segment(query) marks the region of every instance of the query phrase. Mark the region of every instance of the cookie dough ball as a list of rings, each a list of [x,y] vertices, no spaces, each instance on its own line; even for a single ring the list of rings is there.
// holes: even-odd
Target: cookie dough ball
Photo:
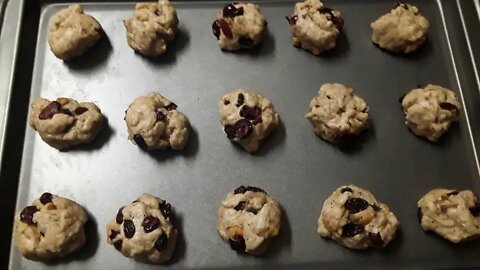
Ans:
[[[396,217],[390,210],[388,206],[380,202],[368,191],[353,185],[349,185],[340,187],[334,191],[332,195],[324,202],[318,222],[318,233],[323,237],[330,238],[337,242],[341,245],[353,249],[366,249],[370,247],[382,248],[392,241],[399,226],[399,222]]]
[[[315,134],[327,141],[337,144],[344,144],[349,142],[351,138],[361,133],[368,125],[368,117],[369,108],[364,100],[360,97],[353,94],[353,90],[341,84],[335,83],[326,83],[321,86],[316,97],[311,100],[310,105],[311,111],[304,116],[313,124]]]
[[[220,236],[224,241],[228,241],[232,249],[241,252],[246,252],[255,255],[260,255],[266,251],[271,239],[279,233],[281,221],[281,210],[277,201],[260,188],[248,186],[240,186],[232,192],[230,192],[222,202],[218,210],[217,221],[217,230]]]
[[[58,149],[66,149],[76,145],[89,143],[93,141],[103,126],[104,119],[99,108],[94,103],[86,102],[79,103],[73,99],[67,98],[59,98],[55,101],[51,101],[41,98],[32,102],[29,118],[29,123],[32,128],[38,132],[42,139],[51,146]]]
[[[167,0],[161,0],[157,3],[136,3],[133,17],[126,19],[124,23],[127,33],[127,41],[129,46],[134,50],[144,55],[151,56],[157,56],[163,54],[167,48],[167,44],[173,41],[177,32],[178,20],[176,10]]]
[[[177,105],[166,98],[157,93],[150,93],[149,95],[140,97],[134,100],[127,109],[125,119],[128,130],[128,138],[135,144],[144,150],[153,150],[169,148],[176,150],[182,150],[185,146],[188,140],[190,131],[188,118],[177,110]]]
[[[219,102],[220,119],[223,129],[229,140],[237,143],[249,152],[257,151],[261,143],[277,126],[279,122],[279,117],[272,103],[267,99],[251,91],[239,89],[223,96]]]
[[[176,246],[177,231],[173,226],[171,222],[171,205],[165,201],[149,194],[143,194],[131,204],[121,207],[118,212],[115,218],[107,224],[107,240],[108,244],[112,245],[126,257],[131,257],[137,260],[158,264],[165,262],[171,259]]]
[[[261,13],[258,5],[245,2],[234,2],[236,3],[226,5],[222,10],[217,13],[217,18],[212,25],[212,30],[218,41],[219,46],[221,49],[233,51],[243,49],[247,49],[252,48],[256,45],[261,42],[264,34],[264,30],[267,24],[265,17]]]
[[[322,2],[318,0],[307,0],[303,2],[296,3],[294,13],[291,17],[287,17],[292,35],[293,45],[298,47],[299,46],[308,51],[316,55],[333,48],[336,46],[336,41],[343,27],[344,22],[339,11],[333,10],[324,6]]]
[[[49,24],[48,37],[48,42],[51,50],[55,56],[63,60],[67,60],[73,57],[81,56],[101,38],[103,32],[102,28],[95,18],[84,13],[80,5],[74,4],[55,13],[51,19]]]
[[[13,242],[23,256],[29,259],[38,260],[47,260],[66,256],[82,248],[86,241],[84,226],[88,219],[86,212],[80,205],[73,201],[50,193],[43,193],[40,198],[34,201],[31,206],[27,206],[19,213],[15,216],[13,234]]]
[[[426,41],[429,24],[428,20],[419,13],[419,9],[415,6],[403,3],[397,3],[390,12],[382,16],[372,23],[371,22],[371,27],[373,30],[372,41],[381,48],[396,53],[410,53],[414,51]]]
[[[444,238],[454,243],[458,243],[464,241],[476,239],[480,236],[480,204],[476,196],[469,190],[460,191],[447,189],[433,189],[426,194],[417,202],[418,210],[418,219],[424,231],[432,231]]]
[[[424,88],[420,88],[410,91],[401,101],[402,106],[406,117],[406,124],[411,131],[418,136],[424,137],[433,142],[437,141],[449,128],[451,124],[459,119],[460,111],[460,104],[456,98],[455,93],[448,89],[435,85],[428,85]]]

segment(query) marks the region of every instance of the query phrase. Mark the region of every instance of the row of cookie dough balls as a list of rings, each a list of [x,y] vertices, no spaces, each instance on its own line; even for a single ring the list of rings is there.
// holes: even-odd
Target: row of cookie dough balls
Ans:
[[[32,102],[29,120],[30,126],[35,129],[46,143],[58,149],[66,149],[75,145],[89,143],[95,138],[102,128],[104,118],[100,110],[95,104],[88,102],[80,103],[70,98],[59,98],[53,101],[41,98]],[[181,151],[187,143],[190,131],[189,119],[177,109],[177,105],[158,93],[153,93],[134,99],[124,114],[130,140],[144,150],[153,150],[169,148]],[[321,86],[316,97],[310,102],[311,111],[304,116],[312,123],[316,135],[329,142],[340,145],[352,142],[352,138],[358,135],[369,126],[369,108],[363,99],[353,94],[353,89],[337,83],[328,83]],[[275,130],[281,120],[272,103],[266,98],[246,89],[239,89],[223,96],[219,102],[220,121],[224,132],[229,140],[240,145],[249,152],[257,151],[265,138]],[[401,101],[406,118],[406,124],[414,134],[435,141],[448,130],[452,122],[459,118],[460,105],[452,91],[436,85],[430,85],[410,91]]]
[[[15,216],[13,239],[15,245],[26,258],[34,260],[47,260],[65,256],[82,248],[86,242],[84,226],[88,218],[84,209],[74,201],[48,193],[45,193]],[[371,192],[353,185],[338,187],[324,202],[318,222],[318,233],[323,237],[332,239],[341,245],[352,249],[383,248],[393,240],[400,224],[397,218],[390,210],[388,206],[378,201]],[[130,204],[121,207],[114,218],[106,225],[107,242],[124,255],[140,261],[155,263],[162,263],[170,260],[175,250],[177,234],[171,204],[149,194],[143,194]],[[272,239],[279,234],[281,223],[281,208],[276,199],[270,196],[262,189],[250,186],[240,186],[228,194],[221,204],[217,212],[217,230],[221,238],[228,243],[233,250],[259,256],[266,251]],[[460,191],[445,189],[434,189],[423,196],[418,202],[418,219],[424,231],[432,231],[454,243],[475,239],[480,236],[480,204],[477,197],[469,190]]]
[[[150,56],[162,55],[167,50],[167,44],[174,40],[179,22],[175,8],[166,0],[161,0],[157,3],[136,3],[133,17],[124,20],[124,25],[126,29],[128,45],[137,52]],[[337,39],[344,25],[344,21],[339,11],[328,8],[319,0],[308,0],[295,4],[294,14],[287,18],[292,36],[294,46],[301,47],[316,55],[335,47]],[[82,55],[100,39],[103,32],[102,27],[96,19],[84,13],[80,5],[76,4],[61,10],[52,17],[49,27],[48,40],[52,52],[59,58],[64,60]],[[417,7],[403,3],[397,3],[389,13],[382,16],[371,24],[373,30],[372,41],[380,47],[393,52],[409,53],[415,51],[426,39],[429,26],[428,20],[420,14]],[[245,2],[237,2],[227,5],[217,14],[217,18],[212,25],[212,30],[217,40],[220,48],[233,51],[252,48],[261,42],[266,31],[267,22],[258,5]]]

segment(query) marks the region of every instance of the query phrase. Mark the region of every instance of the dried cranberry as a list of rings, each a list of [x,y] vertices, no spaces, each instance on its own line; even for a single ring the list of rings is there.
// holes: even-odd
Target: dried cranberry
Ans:
[[[88,108],[82,107],[77,107],[74,112],[76,115],[80,115],[86,112],[87,110],[88,112]]]
[[[160,224],[160,220],[156,217],[150,216],[146,216],[148,217],[145,217],[142,223],[143,228],[145,233],[149,233],[153,231],[158,228]]]
[[[167,118],[166,117],[161,111],[156,111],[156,121],[163,121]]]
[[[457,191],[453,191],[446,194],[449,196],[456,195],[458,195],[459,192]]]
[[[474,206],[469,208],[469,209],[471,213],[474,217],[478,217],[480,214],[480,204],[478,203],[477,202]]]
[[[164,200],[163,203],[160,204],[159,207],[162,214],[165,218],[169,218],[171,215],[171,205],[170,203],[166,203]]]
[[[263,120],[261,116],[259,116],[251,122],[253,123],[251,124],[256,125],[263,122]]]
[[[154,245],[155,249],[160,252],[165,248],[168,242],[168,240],[167,236],[164,231],[164,233],[155,241]]]
[[[342,229],[342,237],[352,237],[363,232],[364,232],[364,225],[360,224],[353,223],[349,223],[345,225],[344,225]]]
[[[220,33],[220,25],[217,20],[215,20],[212,25],[212,31],[214,35],[217,39],[219,39]]]
[[[233,238],[229,239],[229,243],[232,250],[239,251],[244,251],[246,247],[244,238],[240,235],[235,235]]]
[[[145,141],[143,137],[139,134],[135,134],[134,136],[134,140],[137,145],[138,146],[142,149],[144,150],[148,150],[148,146],[147,146]]]
[[[251,38],[242,36],[243,37],[240,37],[238,41],[241,46],[251,48],[249,47],[253,47],[254,43],[254,42]]]
[[[233,126],[231,125],[225,125],[224,130],[227,135],[228,138],[232,140],[239,140],[243,139],[247,137],[252,133],[253,129],[253,127],[249,120],[243,119],[239,119]]]
[[[351,188],[347,187],[341,189],[341,193],[348,192],[352,193],[353,192]]]
[[[220,18],[221,19],[217,19],[212,26],[212,29],[214,34],[217,38],[218,39],[220,35],[220,31],[216,32],[217,30],[221,30],[227,38],[231,39],[232,37],[233,39],[233,35],[232,33],[229,25],[225,20]],[[218,33],[218,37],[217,35]]]
[[[28,224],[34,224],[33,218],[34,212],[35,214],[38,210],[39,211],[35,206],[27,206],[21,211],[20,216],[20,221],[21,221]]]
[[[176,110],[177,109],[177,105],[174,103],[172,102],[164,108],[168,111]]]
[[[239,211],[243,210],[246,204],[246,203],[245,201],[241,201],[233,208],[237,211]]]
[[[257,187],[251,186],[247,186],[246,189],[246,191],[257,192],[258,192],[262,193],[267,194],[263,189]]]
[[[117,249],[119,251],[121,251],[122,247],[122,240],[117,240],[119,241],[114,242],[114,246],[116,250]]]
[[[249,120],[254,120],[259,116],[261,115],[261,109],[258,107],[249,107],[248,105],[244,105],[241,109],[239,115],[240,113],[240,116],[245,118]]]
[[[369,204],[366,200],[359,198],[350,198],[345,202],[344,206],[350,213],[354,214],[364,210],[368,208]]]
[[[45,205],[46,204],[53,201],[52,200],[53,197],[51,193],[46,192],[42,194],[40,198],[40,202]]]
[[[243,194],[247,191],[246,190],[245,186],[241,185],[243,186],[240,186],[234,190],[234,194]]]
[[[39,115],[39,119],[43,120],[47,119],[51,119],[54,115],[60,113],[61,105],[60,103],[56,101],[52,101],[49,105],[44,108]]]
[[[374,246],[377,247],[382,247],[384,244],[384,242],[382,238],[380,233],[373,233],[369,232],[368,235],[369,242]]]
[[[419,206],[417,209],[417,218],[419,223],[421,223],[423,217],[423,213],[421,208]]]
[[[233,18],[237,16],[243,15],[244,13],[244,8],[242,7],[237,8],[232,4],[227,4],[223,9],[223,17],[228,17]]]
[[[125,219],[123,223],[124,229],[124,233],[125,237],[130,238],[132,238],[134,236],[135,232],[136,231],[135,226],[132,220],[126,219]]]
[[[237,99],[236,107],[239,107],[243,105],[244,103],[244,95],[241,93],[239,93]]]
[[[445,110],[452,111],[456,112],[458,109],[456,106],[450,103],[446,102],[443,102],[439,103],[440,108]]]
[[[110,240],[112,240],[121,232],[114,230],[112,230],[109,236]]]
[[[299,16],[295,15],[291,17],[286,16],[286,18],[290,25],[293,25],[291,26],[295,25],[298,19],[298,17]]]
[[[121,207],[118,211],[116,217],[116,222],[117,224],[121,224],[123,221],[123,212],[122,214],[123,207]]]

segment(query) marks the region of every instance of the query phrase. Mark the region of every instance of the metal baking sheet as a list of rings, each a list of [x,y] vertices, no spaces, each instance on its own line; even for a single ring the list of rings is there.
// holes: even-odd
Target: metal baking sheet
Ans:
[[[330,0],[328,5],[342,12],[347,24],[335,50],[318,57],[292,46],[285,15],[292,14],[294,1],[274,0],[258,2],[267,18],[269,32],[261,46],[252,52],[230,53],[219,50],[210,27],[216,13],[227,2],[219,1],[175,1],[180,21],[180,32],[166,54],[157,58],[146,58],[134,53],[127,45],[122,20],[132,14],[133,2],[99,1],[82,2],[85,11],[98,19],[108,36],[86,55],[68,63],[57,60],[49,50],[46,39],[48,21],[52,14],[71,2],[54,0],[36,1],[15,0],[9,2],[2,31],[21,36],[18,40],[8,40],[3,33],[2,55],[8,55],[4,47],[15,45],[14,55],[16,60],[6,93],[2,99],[8,120],[2,142],[2,189],[9,193],[1,200],[7,211],[1,215],[2,239],[9,238],[13,215],[45,191],[71,198],[85,207],[90,214],[87,247],[79,254],[48,264],[26,260],[5,240],[1,240],[3,253],[10,248],[10,258],[1,264],[10,269],[157,269],[158,266],[143,264],[124,257],[106,243],[105,225],[115,214],[119,206],[130,202],[145,191],[166,199],[174,206],[181,235],[173,261],[163,268],[180,269],[334,269],[441,268],[480,267],[480,241],[456,245],[422,231],[416,219],[416,201],[431,188],[444,187],[480,191],[477,151],[479,134],[479,85],[470,41],[465,35],[472,18],[461,16],[460,9],[473,11],[473,2],[416,0],[411,2],[418,6],[431,23],[428,42],[417,52],[408,56],[393,55],[380,50],[371,43],[369,23],[391,8],[392,1]],[[352,251],[319,237],[316,232],[316,223],[323,201],[338,186],[351,183],[369,189],[395,212],[401,222],[401,228],[395,241],[383,250]],[[281,233],[264,257],[240,256],[218,237],[215,228],[217,207],[228,191],[242,184],[260,186],[279,200],[284,210]],[[108,119],[108,124],[92,145],[61,152],[49,147],[26,123],[29,99],[40,97],[52,99],[60,96],[96,103]],[[339,82],[352,87],[371,107],[372,126],[351,149],[341,150],[317,138],[304,117],[310,100],[324,82]],[[123,116],[132,99],[156,90],[174,101],[191,120],[193,134],[185,151],[148,153],[142,151],[129,142]],[[251,88],[271,99],[283,122],[256,154],[249,154],[228,142],[219,125],[217,101],[226,92],[241,87]],[[439,143],[433,144],[412,135],[404,125],[398,98],[418,84],[440,84],[456,92],[463,103],[462,118]]]

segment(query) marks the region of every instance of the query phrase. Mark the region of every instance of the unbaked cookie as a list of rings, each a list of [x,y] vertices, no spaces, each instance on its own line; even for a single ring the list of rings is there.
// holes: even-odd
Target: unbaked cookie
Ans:
[[[217,14],[217,18],[212,25],[212,30],[218,41],[219,46],[221,49],[233,51],[245,48],[252,48],[256,45],[261,42],[264,34],[264,30],[267,23],[265,18],[260,11],[259,6],[255,4],[244,2],[236,2],[227,5]]]
[[[414,6],[400,2],[396,4],[390,12],[382,16],[372,23],[371,22],[371,27],[373,30],[372,41],[381,48],[398,53],[410,53],[416,50],[419,46],[423,44],[427,38],[427,34],[429,27],[429,23],[427,19],[421,15],[418,8]]]
[[[38,132],[42,139],[51,146],[58,149],[66,149],[74,145],[90,143],[97,135],[103,126],[103,117],[99,108],[94,103],[86,102],[79,103],[73,99],[67,98],[59,98],[55,101],[51,101],[41,98],[33,101],[31,105],[31,109],[29,117],[29,123],[32,128]]]
[[[80,5],[74,4],[55,13],[51,19],[49,24],[48,37],[48,41],[51,50],[55,56],[63,60],[82,55],[100,39],[103,33],[102,28],[96,19],[91,16],[84,13]]]
[[[171,205],[165,201],[149,194],[143,194],[131,204],[121,207],[118,212],[115,218],[107,224],[107,240],[108,244],[112,245],[126,257],[132,257],[137,260],[159,264],[170,260],[175,249],[177,235],[177,231],[173,226],[171,222]]]
[[[321,86],[316,97],[314,97],[310,103],[311,111],[304,116],[310,121],[314,128],[315,133],[323,139],[332,143],[339,144],[349,143],[350,138],[361,133],[368,125],[369,115],[368,116],[369,108],[364,100],[360,97],[353,94],[353,90],[341,84],[335,83],[326,83]]]
[[[40,198],[33,201],[32,205],[26,207],[19,213],[15,217],[13,233],[13,242],[23,256],[30,259],[37,260],[47,260],[66,256],[82,248],[86,241],[84,226],[88,219],[87,215],[84,209],[74,201],[54,195],[50,193],[43,193]]]
[[[432,231],[446,239],[454,243],[458,243],[463,241],[477,239],[480,235],[480,204],[476,196],[469,190],[460,191],[447,189],[433,189],[426,194],[417,202],[418,210],[418,219],[424,231]]]
[[[287,17],[292,35],[293,45],[296,46],[300,46],[304,49],[316,55],[333,48],[336,46],[336,41],[343,27],[344,22],[339,11],[324,7],[324,4],[319,0],[307,0],[303,2],[296,3],[294,13],[291,17]]]
[[[159,3],[136,3],[133,17],[127,19],[123,22],[127,32],[127,41],[129,46],[136,51],[144,55],[151,56],[157,56],[163,54],[167,48],[167,44],[173,41],[177,32],[178,20],[176,10],[167,0],[159,0]]]
[[[260,255],[266,251],[271,239],[279,233],[281,221],[281,209],[277,201],[260,188],[248,186],[240,186],[232,192],[228,193],[227,197],[223,200],[218,210],[217,221],[217,230],[220,236],[224,241],[228,241],[232,249],[238,251],[243,251],[255,255]]]
[[[369,247],[375,247],[380,248],[385,247],[388,243],[394,239],[397,230],[399,226],[399,222],[396,217],[390,210],[388,206],[377,201],[373,194],[368,191],[353,185],[339,187],[324,203],[318,222],[318,232],[321,236],[330,238],[337,242],[341,245],[353,249],[365,249]]]
[[[279,117],[272,103],[267,99],[251,91],[239,89],[223,96],[219,102],[220,119],[223,129],[229,140],[236,142],[249,152],[257,151],[262,141],[275,129],[279,122]]]
[[[423,88],[420,87],[411,91],[400,100],[406,117],[406,124],[413,133],[419,136],[424,137],[431,141],[437,141],[449,128],[451,124],[459,119],[460,111],[461,107],[453,91],[439,86],[430,84]]]
[[[189,137],[189,122],[186,116],[177,110],[177,105],[159,94],[153,92],[146,96],[139,97],[132,102],[126,111],[125,119],[128,130],[128,138],[137,145],[144,150],[152,150],[170,148],[176,150],[182,150],[185,146]]]

